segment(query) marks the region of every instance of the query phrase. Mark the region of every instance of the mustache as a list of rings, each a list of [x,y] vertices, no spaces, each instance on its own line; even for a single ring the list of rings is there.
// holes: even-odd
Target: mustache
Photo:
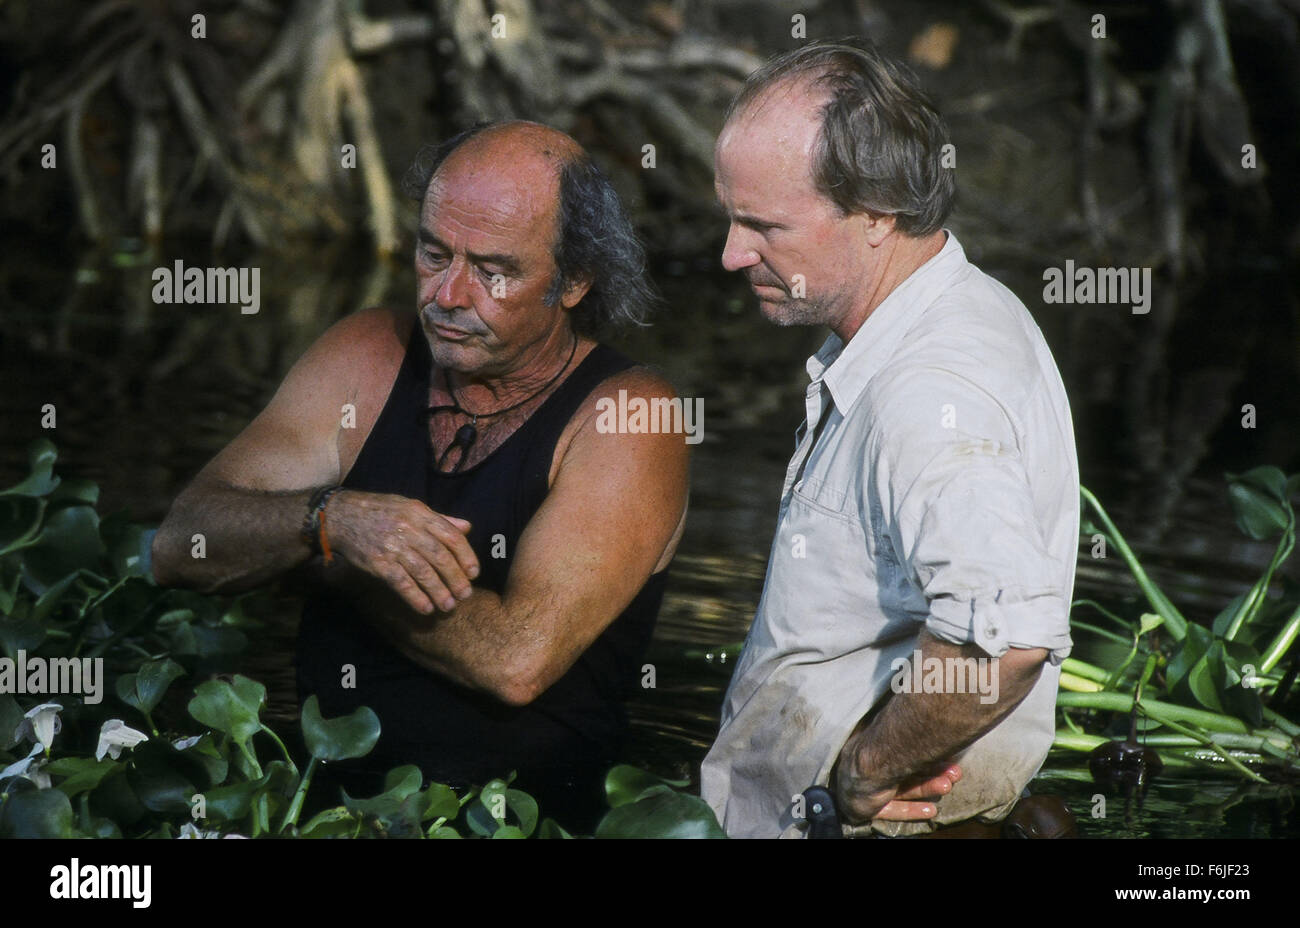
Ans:
[[[748,282],[751,286],[765,286],[777,288],[782,290],[788,292],[787,288],[783,282],[776,278],[765,275],[751,274],[747,273],[746,275]]]
[[[460,330],[473,335],[485,335],[489,333],[486,327],[467,315],[457,318],[453,315],[444,312],[432,304],[421,308],[421,317],[427,328],[435,325]]]

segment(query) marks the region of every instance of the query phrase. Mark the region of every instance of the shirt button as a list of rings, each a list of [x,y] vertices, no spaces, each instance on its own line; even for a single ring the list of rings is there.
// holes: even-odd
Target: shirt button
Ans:
[[[997,637],[998,631],[997,627],[993,625],[988,625],[985,633],[987,638],[992,639]]]

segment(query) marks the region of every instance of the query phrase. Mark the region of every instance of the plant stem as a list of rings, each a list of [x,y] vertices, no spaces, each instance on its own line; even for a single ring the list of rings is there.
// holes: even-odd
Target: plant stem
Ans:
[[[1263,652],[1261,665],[1260,669],[1261,673],[1268,673],[1282,660],[1300,633],[1300,607],[1298,605],[1280,632]]]
[[[1086,599],[1080,599],[1072,602],[1071,608],[1082,606],[1088,606],[1096,610],[1104,616],[1109,618],[1130,633],[1134,630],[1134,623],[1121,617],[1115,613],[1107,609],[1094,600]],[[1127,642],[1127,638],[1122,639]]]
[[[1066,658],[1062,663],[1061,668],[1063,673],[1069,673],[1085,679],[1104,684],[1109,675],[1108,671],[1096,666],[1075,658]]]
[[[267,726],[263,725],[261,730],[270,736],[280,749],[288,765],[295,775],[298,775],[298,769],[286,747],[283,742],[275,732]]]
[[[1235,758],[1230,755],[1209,737],[1167,718],[1160,718],[1152,713],[1152,718],[1186,736],[1197,740],[1213,751],[1232,767],[1254,782],[1267,783],[1266,779],[1252,771]]]
[[[283,833],[291,826],[296,826],[306,794],[319,762],[317,757],[313,756],[310,761],[292,800],[291,804],[279,829],[279,833]]]
[[[1248,735],[1249,728],[1240,720],[1226,715],[1143,698],[1140,705],[1152,718],[1163,723],[1167,719],[1189,723],[1211,731],[1222,731]],[[1133,699],[1131,695],[1115,692],[1076,693],[1070,692],[1057,692],[1057,705],[1061,706],[1127,713],[1132,711]]]
[[[1186,636],[1187,620],[1162,591],[1150,579],[1114,523],[1096,498],[1089,490],[1081,486],[1080,491],[1086,502],[1092,507],[1103,527],[1111,537],[1115,545],[1155,612],[1163,617],[1172,637],[1180,641]]]
[[[1118,643],[1126,645],[1130,643],[1129,639],[1115,632],[1084,622],[1076,620],[1071,620],[1070,625],[1072,629],[1078,629],[1088,631],[1101,637],[1105,637]]]

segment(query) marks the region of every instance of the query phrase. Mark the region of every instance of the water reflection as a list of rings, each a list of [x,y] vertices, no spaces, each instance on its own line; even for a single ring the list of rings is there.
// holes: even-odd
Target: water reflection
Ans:
[[[25,444],[39,434],[41,406],[54,403],[62,469],[100,482],[103,512],[126,508],[136,520],[156,522],[192,475],[261,409],[293,361],[333,320],[369,304],[411,305],[415,285],[409,268],[362,262],[347,248],[245,259],[261,268],[261,313],[242,316],[237,306],[155,305],[150,297],[152,268],[181,258],[188,265],[224,264],[179,243],[160,254],[91,255],[71,267],[16,241],[0,263],[3,310],[3,480],[12,481],[25,466]],[[1075,308],[1069,315],[1034,310],[1062,369],[1073,405],[1084,481],[1097,491],[1161,584],[1191,617],[1209,618],[1257,577],[1272,548],[1245,540],[1232,525],[1221,473],[1269,462],[1296,470],[1296,436],[1277,428],[1296,408],[1273,380],[1291,347],[1257,335],[1271,318],[1263,311],[1240,311],[1230,331],[1202,322],[1218,311],[1190,300],[1178,305],[1167,289],[1147,317],[1130,316],[1104,307]],[[664,371],[684,396],[704,398],[705,431],[693,457],[691,513],[649,659],[656,666],[656,687],[640,691],[629,706],[634,728],[628,759],[668,775],[694,778],[716,730],[719,707],[736,655],[720,651],[743,638],[758,602],[783,472],[802,411],[804,360],[823,340],[819,331],[775,328],[762,320],[740,280],[679,264],[658,277],[668,300],[657,325],[630,334],[619,347]],[[1272,834],[1285,827],[1284,792],[1191,780],[1156,783],[1142,812],[1122,828],[1115,818],[1090,827],[1091,786],[1079,756],[1052,757],[1042,783],[1070,798],[1088,834]],[[298,608],[282,595],[246,669],[269,684],[272,718],[295,717],[290,652]],[[1095,598],[1129,614],[1143,610],[1121,562],[1082,559],[1076,596]],[[1032,269],[963,235],[969,253],[1034,306],[1041,287]],[[1273,425],[1254,433],[1232,428],[1242,396],[1268,410]]]

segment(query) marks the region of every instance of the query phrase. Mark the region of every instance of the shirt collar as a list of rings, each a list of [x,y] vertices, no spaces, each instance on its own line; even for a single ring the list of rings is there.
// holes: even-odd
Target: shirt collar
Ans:
[[[929,305],[949,284],[952,277],[967,265],[964,251],[951,231],[946,229],[947,240],[941,250],[910,275],[877,306],[846,345],[834,333],[830,334],[819,350],[807,360],[806,368],[813,382],[824,381],[840,414],[845,415],[872,377],[892,355],[898,341],[911,326],[912,320]]]

